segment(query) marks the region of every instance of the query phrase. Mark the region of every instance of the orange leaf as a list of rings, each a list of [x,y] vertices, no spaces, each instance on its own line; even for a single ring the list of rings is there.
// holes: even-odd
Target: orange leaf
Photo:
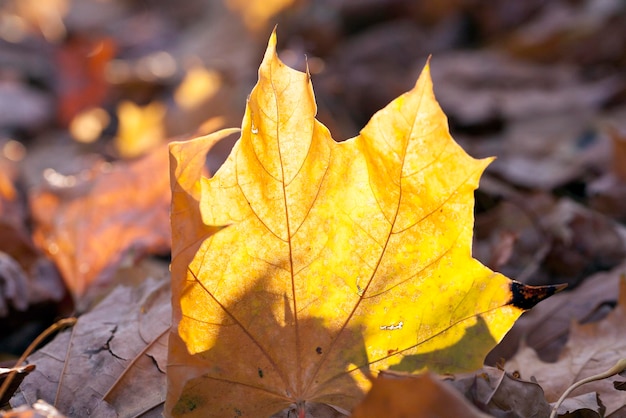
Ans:
[[[53,171],[47,177],[62,184],[51,184],[48,189],[40,190],[32,195],[30,204],[35,224],[33,236],[35,242],[57,265],[75,301],[80,301],[93,283],[105,284],[128,251],[136,257],[149,253],[163,253],[168,251],[170,236],[167,226],[169,194],[166,169],[168,154],[162,146],[143,158],[129,162],[108,163],[102,162],[76,176],[64,176]],[[66,188],[64,182],[72,186]]]
[[[435,100],[427,65],[414,88],[377,113],[357,137],[341,143],[334,142],[327,128],[315,119],[316,108],[309,75],[288,68],[277,58],[273,33],[259,72],[259,80],[248,100],[240,137],[228,159],[212,179],[201,178],[200,170],[207,149],[228,131],[171,146],[173,202],[172,219],[174,253],[172,263],[174,333],[170,337],[166,414],[192,416],[266,416],[286,408],[295,408],[302,417],[309,403],[324,403],[346,411],[354,407],[370,386],[373,372],[387,368],[412,372],[428,368],[440,372],[480,368],[485,354],[500,340],[522,311],[556,290],[528,288],[486,268],[471,257],[474,189],[489,160],[476,160],[468,156],[450,137],[445,116]]]
[[[413,377],[380,375],[374,382],[371,390],[363,401],[353,411],[352,418],[412,418],[443,417],[488,418],[489,416],[481,413],[460,394],[448,385],[440,381],[439,378],[430,373],[426,373]]]

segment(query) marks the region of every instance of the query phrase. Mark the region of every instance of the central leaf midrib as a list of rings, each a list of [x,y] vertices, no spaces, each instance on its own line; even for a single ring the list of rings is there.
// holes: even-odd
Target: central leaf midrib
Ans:
[[[340,336],[344,331],[356,312],[379,268],[386,253],[387,248],[399,213],[402,200],[402,182],[403,178],[402,173],[406,157],[406,153],[408,145],[413,133],[416,117],[419,112],[421,101],[424,94],[419,94],[420,100],[414,113],[413,122],[410,127],[409,131],[405,137],[406,139],[403,145],[403,149],[400,167],[400,179],[398,197],[394,215],[389,227],[389,231],[386,237],[385,242],[381,250],[380,255],[375,265],[369,280],[363,291],[354,306],[352,310],[339,330],[336,338],[332,340],[327,353],[331,353]],[[307,385],[306,390],[308,390],[310,386],[314,381],[319,371],[329,355],[326,353],[318,364]]]
[[[281,180],[280,182],[283,195],[287,244],[289,256],[289,270],[291,278],[293,313],[295,340],[296,362],[296,388],[291,387],[291,392],[295,395],[300,394],[302,385],[300,372],[301,364],[298,314],[296,292],[295,286],[293,252],[290,222],[289,206],[287,200],[285,172],[282,153],[280,145],[280,125],[281,127],[280,103],[276,87],[272,75],[273,66],[271,64],[269,68],[270,75],[269,79],[273,94],[274,102],[274,106],[276,110],[276,130],[275,134],[277,151],[281,173]],[[290,380],[284,383],[287,385]]]

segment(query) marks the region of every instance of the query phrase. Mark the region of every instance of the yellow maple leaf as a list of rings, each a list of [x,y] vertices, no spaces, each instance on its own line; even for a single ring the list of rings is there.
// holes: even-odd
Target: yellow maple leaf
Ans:
[[[326,127],[315,119],[316,108],[309,75],[286,67],[275,54],[276,37],[273,33],[259,71],[259,80],[248,100],[240,137],[226,162],[211,179],[200,176],[207,150],[232,129],[186,142],[171,143],[172,219],[173,236],[172,273],[175,330],[170,337],[166,413],[175,416],[267,416],[291,406],[303,415],[309,403],[324,403],[347,412],[362,398],[377,370],[390,369],[413,372],[427,368],[442,373],[480,368],[486,353],[500,340],[523,310],[555,290],[526,287],[490,270],[472,258],[473,192],[489,159],[475,161],[451,139],[443,112],[434,98],[428,64],[414,87],[375,115],[358,137],[336,144]]]

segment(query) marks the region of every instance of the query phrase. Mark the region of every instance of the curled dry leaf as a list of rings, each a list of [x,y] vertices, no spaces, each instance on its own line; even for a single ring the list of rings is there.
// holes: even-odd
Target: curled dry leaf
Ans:
[[[118,286],[91,311],[81,316],[73,328],[60,334],[50,343],[28,358],[28,363],[37,365],[37,369],[24,379],[20,388],[11,401],[12,406],[31,405],[40,398],[53,405],[69,417],[97,416],[102,417],[131,417],[154,410],[157,417],[165,397],[165,369],[170,312],[170,293],[166,274],[159,278],[148,277],[138,288]]]
[[[370,388],[373,373],[378,370],[418,371],[426,367],[439,372],[480,368],[486,352],[502,338],[520,314],[557,289],[526,287],[484,267],[471,256],[473,216],[473,192],[489,159],[475,161],[451,139],[445,116],[434,98],[428,64],[414,87],[376,114],[356,138],[336,144],[326,127],[315,119],[316,108],[309,76],[285,66],[275,54],[276,38],[273,33],[259,72],[259,80],[249,97],[239,140],[226,162],[211,180],[200,177],[207,149],[233,130],[171,145],[173,257],[172,262],[174,328],[169,347],[167,415],[183,416],[269,415],[290,407],[305,415],[308,403],[321,403],[350,411]]]
[[[580,325],[575,323],[571,326],[569,339],[557,362],[553,363],[548,363],[541,361],[534,350],[528,347],[524,347],[504,366],[508,370],[517,370],[522,376],[527,378],[534,377],[544,390],[547,400],[554,403],[566,389],[574,383],[584,378],[601,373],[610,368],[621,358],[626,357],[626,343],[623,337],[626,332],[626,280],[622,279],[620,283],[619,299],[617,307],[604,319],[598,322]],[[613,385],[613,381],[620,381],[620,376],[586,384],[574,391],[573,395],[594,391],[598,393],[602,402],[606,407],[606,415],[610,416],[626,403],[626,392],[616,390]]]
[[[485,366],[482,370],[470,373],[453,376],[446,381],[461,392],[464,396],[481,410],[488,412],[491,416],[509,416],[506,414],[514,414],[520,417],[547,417],[550,412],[550,407],[545,399],[542,388],[535,382],[522,380],[503,370],[497,368]]]
[[[474,405],[491,416],[498,417],[508,417],[535,418],[546,417],[550,414],[551,406],[546,400],[541,386],[535,382],[524,380],[513,374],[498,368],[486,366],[475,372],[445,377],[445,381],[459,391]],[[604,407],[594,393],[588,393],[568,399],[564,407],[559,408],[559,417],[566,416],[570,418],[579,417],[601,417],[604,411]]]
[[[104,285],[125,256],[137,257],[150,253],[164,253],[169,249],[170,235],[168,225],[170,196],[167,172],[167,151],[162,146],[141,159],[130,162],[100,163],[90,170],[75,176],[63,176],[57,173],[69,187],[50,187],[32,194],[30,204],[35,224],[34,241],[56,264],[80,311],[89,303],[89,298],[83,298],[92,284]]]

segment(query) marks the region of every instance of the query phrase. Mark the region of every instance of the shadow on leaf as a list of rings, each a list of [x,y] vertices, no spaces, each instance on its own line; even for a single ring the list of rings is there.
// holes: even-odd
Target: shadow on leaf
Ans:
[[[287,296],[269,292],[268,281],[273,278],[268,273],[263,278],[250,285],[248,289],[233,305],[223,306],[224,315],[213,327],[218,330],[212,348],[192,355],[205,373],[186,381],[182,393],[172,410],[173,416],[267,416],[286,409],[304,411],[320,403],[334,406],[347,411],[362,399],[364,393],[352,376],[356,373],[366,376],[370,375],[366,350],[360,330],[352,328],[335,331],[328,328],[320,318],[298,318],[293,314],[291,302]],[[203,286],[209,299],[213,297],[197,277],[196,282],[189,286]]]
[[[440,350],[436,350],[421,354],[411,355],[404,356],[402,360],[397,364],[389,368],[394,371],[413,372],[427,368],[432,372],[444,374],[448,372],[452,369],[457,370],[469,369],[467,371],[479,368],[482,366],[484,359],[483,353],[487,352],[498,343],[491,336],[486,323],[482,317],[478,316],[476,322],[473,326],[466,328],[463,337],[455,344]],[[468,367],[468,365],[474,365],[475,367]]]

